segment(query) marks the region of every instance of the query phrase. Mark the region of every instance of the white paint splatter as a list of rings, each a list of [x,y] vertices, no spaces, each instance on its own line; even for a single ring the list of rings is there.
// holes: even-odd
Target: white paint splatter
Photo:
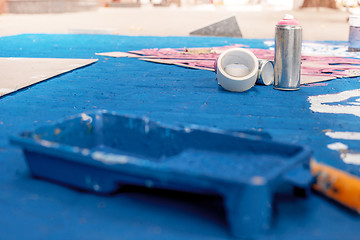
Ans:
[[[81,120],[85,122],[92,123],[93,120],[92,117],[84,113],[82,113],[81,116]]]
[[[184,130],[186,133],[189,133],[193,130],[191,128],[187,127],[185,127]]]
[[[348,148],[348,146],[342,143],[338,142],[335,143],[329,144],[328,143],[327,147],[332,150],[338,150],[336,151],[347,150]]]
[[[341,157],[345,163],[349,164],[360,165],[360,153],[343,153],[342,155],[341,153]]]
[[[323,113],[344,114],[350,114],[355,116],[360,117],[360,89],[356,89],[333,94],[328,94],[315,96],[311,96],[307,99],[311,103],[310,109],[315,112]],[[327,145],[328,149],[334,150],[339,152],[341,158],[345,163],[349,164],[360,165],[360,154],[348,149],[348,146],[340,142],[338,142]],[[352,140],[360,140],[360,132],[352,132],[342,131],[334,132],[330,131],[325,133],[328,137],[335,139]],[[351,98],[358,98],[356,100],[345,102]],[[339,104],[342,102],[346,104]]]
[[[333,94],[328,94],[315,96],[311,96],[307,99],[311,104],[310,109],[315,112],[325,113],[344,114],[351,114],[360,117],[360,106],[356,105],[340,105],[342,104],[332,105],[328,103],[334,103],[342,101],[345,101],[353,97],[360,97],[360,89],[356,89]]]
[[[93,190],[96,191],[100,191],[101,190],[101,186],[98,184],[94,184],[93,186]]]
[[[150,121],[149,118],[145,117],[143,117],[143,121],[145,125],[144,128],[145,133],[149,133],[150,129],[149,124]]]
[[[57,143],[46,140],[38,140],[39,144],[45,147],[56,147],[60,145]]]
[[[92,152],[91,157],[95,160],[100,161],[107,164],[125,164],[129,162],[129,157],[122,155],[107,153],[97,151],[93,153]]]
[[[340,132],[326,132],[325,134],[330,137],[334,139],[338,139],[351,140],[360,140],[360,132],[342,132],[338,131]]]
[[[328,143],[327,147],[332,150],[336,150],[336,151],[340,152],[340,156],[344,163],[349,164],[360,165],[360,153],[357,153],[349,152],[348,146],[342,143],[338,142],[335,143],[329,144]]]

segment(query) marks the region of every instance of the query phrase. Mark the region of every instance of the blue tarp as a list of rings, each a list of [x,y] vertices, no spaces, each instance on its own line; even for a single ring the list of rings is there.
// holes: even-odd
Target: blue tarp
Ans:
[[[245,93],[230,93],[219,87],[213,72],[145,62],[137,59],[115,58],[96,56],[95,52],[139,50],[145,48],[170,48],[220,46],[239,43],[255,48],[265,48],[264,40],[251,39],[197,37],[134,37],[107,35],[52,35],[28,34],[0,38],[0,57],[94,58],[100,59],[97,63],[81,68],[0,98],[0,239],[232,239],[220,204],[216,201],[169,192],[148,191],[133,189],[110,196],[98,196],[34,178],[30,174],[20,148],[9,144],[9,137],[38,126],[50,123],[67,116],[99,109],[104,109],[141,116],[147,115],[150,119],[170,124],[195,124],[230,130],[252,130],[270,133],[274,140],[311,146],[317,160],[360,175],[358,166],[344,163],[338,151],[329,149],[328,145],[340,141],[355,152],[360,152],[359,140],[339,140],[328,137],[325,132],[360,132],[359,117],[353,114],[335,114],[314,112],[310,109],[309,96],[335,94],[360,88],[360,78],[346,78],[329,81],[326,86],[302,87],[300,91],[291,92],[277,91],[268,86],[256,86]],[[360,239],[359,216],[314,192],[307,198],[301,199],[278,195],[271,229],[260,239]],[[356,98],[333,104],[350,105]]]

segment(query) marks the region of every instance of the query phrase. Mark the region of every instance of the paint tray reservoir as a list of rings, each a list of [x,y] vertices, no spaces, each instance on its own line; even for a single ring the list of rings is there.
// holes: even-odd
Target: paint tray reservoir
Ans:
[[[233,235],[239,237],[250,237],[258,234],[268,228],[271,219],[274,195],[281,185],[287,184],[306,189],[312,180],[309,170],[309,161],[312,153],[307,147],[275,142],[265,135],[248,132],[235,132],[197,126],[168,126],[143,118],[139,118],[106,111],[99,111],[70,117],[51,125],[41,127],[11,138],[11,142],[22,147],[30,170],[34,176],[84,190],[106,194],[117,191],[122,185],[136,185],[155,188],[222,196],[230,229]]]

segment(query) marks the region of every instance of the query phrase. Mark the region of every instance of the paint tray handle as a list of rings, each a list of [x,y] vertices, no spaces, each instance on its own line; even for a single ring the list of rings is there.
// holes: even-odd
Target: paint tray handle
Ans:
[[[310,190],[311,184],[315,181],[315,177],[311,174],[311,172],[309,168],[305,166],[298,166],[294,168],[293,168],[286,172],[283,176],[284,181],[285,181],[295,187],[306,190]]]

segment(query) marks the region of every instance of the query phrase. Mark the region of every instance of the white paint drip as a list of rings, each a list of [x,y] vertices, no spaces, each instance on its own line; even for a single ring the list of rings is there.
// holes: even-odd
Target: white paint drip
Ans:
[[[353,140],[360,140],[360,132],[326,132],[325,134],[331,138],[336,139]]]
[[[315,112],[325,113],[344,114],[351,114],[360,117],[360,106],[356,105],[331,105],[327,103],[333,103],[347,100],[348,99],[354,97],[360,97],[360,89],[354,89],[356,90],[351,90],[342,92],[335,94],[330,94],[314,96],[309,96],[308,100],[311,104],[311,105],[310,109]]]

